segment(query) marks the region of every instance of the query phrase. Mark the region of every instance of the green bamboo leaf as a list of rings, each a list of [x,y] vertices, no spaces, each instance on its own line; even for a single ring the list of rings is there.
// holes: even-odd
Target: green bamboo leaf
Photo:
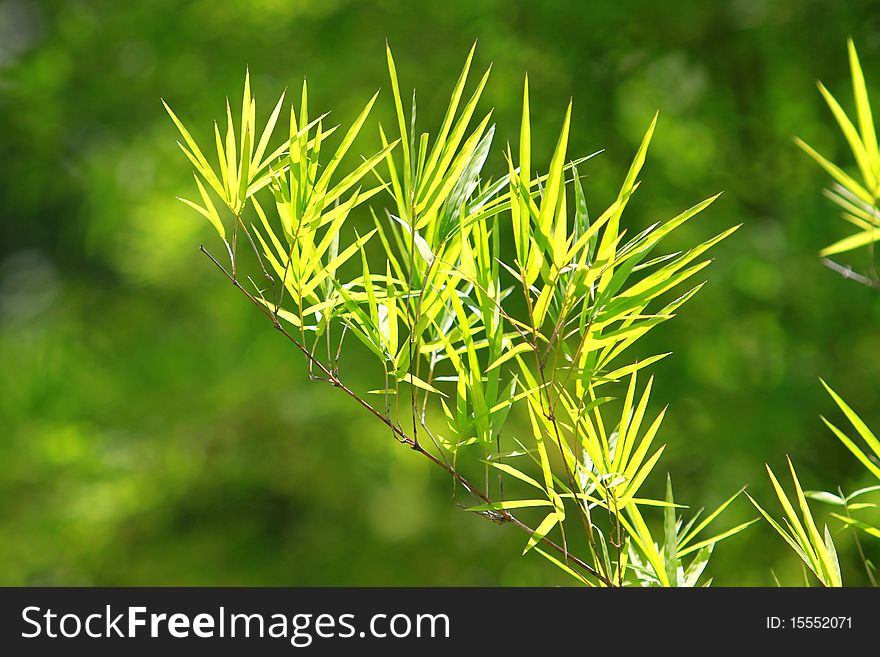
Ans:
[[[842,239],[823,249],[819,253],[820,256],[825,257],[853,250],[880,240],[880,229],[872,228],[863,232],[857,233]]]
[[[456,223],[460,224],[462,230],[466,229],[461,216],[467,212],[469,203],[480,182],[480,175],[490,150],[496,127],[492,125],[481,138],[467,162],[458,179],[446,198],[441,211],[443,222],[438,228],[438,237],[441,242],[447,239],[455,228]],[[483,222],[475,223],[475,227],[484,226]]]
[[[702,541],[700,541],[686,548],[682,549],[679,553],[679,557],[682,558],[693,552],[710,547],[723,540],[741,532],[759,520],[760,518],[755,519],[742,523]]]
[[[711,543],[700,549],[700,550],[685,572],[682,584],[683,587],[695,587],[699,579],[709,562],[714,545],[714,543]]]
[[[218,213],[206,190],[197,176],[195,176],[195,181],[198,187],[204,206],[200,206],[192,201],[178,197],[183,202],[191,207],[207,218],[217,231],[222,240],[226,240],[225,229]]]
[[[342,142],[334,154],[332,158],[325,167],[324,171],[315,185],[317,193],[321,193],[328,189],[330,180],[333,174],[344,156],[348,151],[359,133],[378,97],[380,91],[376,91],[349,129],[344,137]]]
[[[840,184],[864,202],[873,205],[875,200],[872,196],[866,189],[838,167],[825,158],[807,144],[798,138],[795,138],[795,143],[818,163],[823,168]]]
[[[823,194],[834,202],[846,211],[843,215],[845,219],[864,229],[870,228],[871,226],[880,227],[880,219],[877,208],[865,203],[845,188],[837,183],[833,184],[832,189],[823,190]]]
[[[395,110],[397,118],[403,157],[404,185],[404,189],[411,189],[411,147],[410,136],[408,135],[399,86],[398,77],[394,60],[388,43],[386,41],[386,58],[393,95]]]
[[[240,158],[238,165],[239,176],[238,193],[238,201],[242,206],[247,197],[247,190],[251,179],[250,162],[252,147],[252,132],[250,127],[243,128]]]
[[[302,325],[299,318],[296,314],[282,308],[276,308],[275,303],[262,299],[257,300],[265,307],[274,313],[276,313],[278,317],[288,322],[299,329]]]
[[[423,171],[425,177],[430,178],[445,148],[447,139],[461,99],[475,51],[476,45],[476,40],[470,50],[460,75],[454,88],[443,120],[438,135]]]
[[[880,467],[873,463],[867,455],[845,434],[823,417],[819,417],[826,425],[857,459],[873,474],[880,479]]]
[[[878,145],[865,80],[853,41],[848,39],[848,49],[853,87],[860,130],[865,148],[870,159],[876,166],[880,157],[878,157]]]
[[[819,574],[818,559],[813,546],[795,510],[768,464],[765,466],[778,499],[783,508],[785,515],[793,530],[798,542],[802,547],[804,552],[809,556],[811,566],[818,576]]]
[[[834,582],[835,582],[837,586],[842,586],[842,580],[838,556],[836,549],[827,525],[824,525],[824,538],[826,550],[829,556],[829,560],[831,564],[831,569],[830,573]]]
[[[662,586],[668,587],[672,585],[665,569],[663,559],[649,530],[643,518],[636,505],[629,505],[626,510],[632,521],[632,525],[621,516],[621,522],[651,565],[657,578]]]
[[[218,192],[224,199],[228,205],[232,206],[232,193],[229,186],[228,163],[228,159],[226,152],[217,122],[214,120],[214,128],[215,144],[220,171],[220,178],[222,181],[222,188]]]
[[[815,572],[814,561],[807,554],[796,537],[788,532],[778,523],[759,505],[757,501],[746,492],[745,494],[758,511],[777,533],[792,549],[807,566]]]
[[[594,534],[599,538],[600,552],[605,573],[612,573],[612,569],[611,565],[610,556],[606,540],[602,531],[597,527],[593,527]],[[627,555],[624,551],[623,559]],[[624,564],[621,565],[625,568]]]
[[[551,466],[548,454],[544,443],[543,432],[538,421],[533,405],[529,403],[528,408],[532,429],[532,436],[536,443],[539,460],[544,479],[544,486],[548,493],[552,492],[555,490]]]
[[[666,353],[659,354],[631,364],[621,367],[602,376],[603,380],[614,381],[618,381],[628,376],[631,376],[638,371],[655,363],[671,354],[671,351]]]
[[[527,188],[531,186],[531,136],[530,123],[529,94],[528,75],[526,75],[524,80],[521,123],[519,147],[519,160],[520,164],[519,171],[521,176],[525,179]]]
[[[571,117],[572,103],[570,102],[567,107],[561,131],[552,157],[546,185],[542,196],[538,220],[538,224],[545,235],[549,235],[552,230],[552,222],[556,215],[561,200],[561,196],[564,186],[564,177],[563,168],[565,163]]]
[[[275,249],[275,253],[280,257],[287,257],[287,249],[283,247],[280,241],[276,235],[270,224],[267,216],[261,205],[256,198],[252,199],[252,204],[259,218],[264,229],[271,240]],[[272,253],[268,248],[264,249],[271,255]]]
[[[880,528],[874,527],[868,524],[850,517],[834,513],[830,514],[850,526],[857,527],[873,537],[880,538]]]
[[[432,183],[428,187],[421,202],[417,203],[416,210],[424,217],[416,225],[420,228],[435,218],[435,214],[446,201],[471,162],[475,152],[482,141],[486,128],[491,118],[491,111],[484,118],[465,142],[449,164],[448,169],[446,158],[440,164],[445,168],[439,169]],[[494,134],[494,128],[490,131]]]
[[[225,184],[230,193],[229,200],[234,202],[235,192],[238,188],[238,176],[237,153],[234,125],[230,105],[228,97],[226,103],[227,127],[225,140],[226,170],[226,179]],[[233,211],[237,211],[238,208],[237,203],[233,202],[232,207]]]
[[[355,242],[350,245],[331,261],[312,278],[309,281],[303,288],[302,295],[305,297],[311,295],[320,284],[330,276],[330,272],[335,270],[353,256],[376,232],[375,229],[362,236],[358,237]]]
[[[544,492],[544,488],[534,479],[523,473],[519,470],[505,463],[490,461],[488,464],[493,467],[514,477]]]
[[[360,181],[363,176],[372,171],[378,163],[388,155],[395,147],[399,140],[395,140],[378,152],[365,160],[357,167],[347,175],[323,196],[324,203],[329,204],[333,202],[344,194],[356,184]]]
[[[647,477],[652,471],[665,449],[665,445],[662,445],[636,472],[629,481],[623,496],[621,496],[620,505],[622,507],[628,506],[632,501],[633,497],[639,489]],[[627,479],[626,474],[624,474],[624,479]]]
[[[742,488],[720,505],[701,522],[691,531],[687,532],[679,543],[679,548],[683,548],[687,546],[690,541],[704,529],[726,509],[745,489]]]
[[[622,417],[621,425],[622,438],[619,440],[618,449],[619,462],[616,457],[613,467],[618,468],[625,463],[629,457],[632,447],[635,443],[647,406],[653,384],[653,375],[645,387],[638,405],[631,413],[629,409],[626,412],[627,423]],[[632,376],[632,382],[635,383],[636,377],[635,372]]]
[[[543,540],[546,535],[554,528],[559,521],[555,512],[550,512],[538,526],[530,537],[526,546],[522,554],[525,554]]]
[[[246,150],[244,146],[246,137],[249,131],[250,113],[251,112],[252,100],[250,86],[250,81],[249,68],[246,68],[246,73],[242,98],[242,106],[240,127],[241,131],[240,140],[240,151],[243,155]]]
[[[426,172],[421,184],[417,199],[417,206],[424,207],[430,198],[435,197],[436,188],[448,177],[448,170],[459,152],[459,146],[466,133],[478,101],[487,82],[492,69],[491,65],[484,74],[477,88],[463,109],[461,115],[457,120],[445,145],[440,159],[436,168]],[[491,111],[483,121],[479,128],[473,132],[468,141],[478,140],[491,116]]]
[[[637,448],[626,464],[624,474],[628,480],[636,480],[636,471],[641,465],[644,458],[653,442],[665,415],[667,408],[664,408],[657,416],[652,424],[641,439]]]
[[[864,494],[880,490],[880,485],[874,485],[859,489],[848,495],[846,499],[849,501]]]
[[[534,550],[562,570],[576,579],[579,583],[583,584],[590,585],[590,582],[577,572],[555,557],[535,546]]]
[[[169,106],[163,99],[162,103],[183,138],[188,150],[181,145],[180,147],[210,184],[216,188],[220,186],[219,182],[205,157],[190,133]]]
[[[488,366],[486,372],[491,371],[499,367],[506,362],[514,358],[519,354],[524,353],[533,349],[531,345],[525,342],[521,342],[511,347],[507,347],[504,351],[502,355],[495,360]]]
[[[574,239],[576,243],[581,236],[587,234],[590,230],[590,220],[585,195],[578,170],[572,162],[573,179],[575,191],[575,210]],[[586,242],[584,254],[580,261],[586,263],[591,262],[594,252],[596,239],[595,235]]]
[[[846,416],[858,433],[879,459],[880,457],[880,442],[861,419],[837,393],[832,390],[825,381],[820,379],[822,384]]]
[[[645,134],[628,172],[618,197],[615,211],[610,215],[598,248],[597,260],[602,260],[614,258],[614,246],[619,236],[619,223],[622,212],[635,187],[637,178],[643,166],[646,159],[648,147],[651,141],[660,114],[656,112]]]
[[[391,214],[391,218],[399,224],[408,234],[412,235],[413,245],[416,251],[426,264],[432,265],[436,257],[426,239],[416,230],[412,230],[409,224],[399,217]]]
[[[336,208],[339,212],[334,213],[334,218],[325,231],[320,243],[309,249],[308,255],[309,259],[301,269],[303,277],[309,277],[317,270],[323,268],[328,276],[335,276],[337,270],[340,263],[334,265],[334,261],[338,256],[338,242],[340,232],[352,209],[360,203],[359,187],[347,201]],[[312,234],[307,227],[301,225],[298,234],[298,244],[302,250],[307,242],[311,244]],[[325,255],[334,248],[334,243],[336,250],[330,259],[324,260]]]
[[[250,168],[255,174],[262,170],[261,164],[265,153],[281,112],[286,93],[287,92],[283,92],[278,100],[262,133],[251,161]]]
[[[386,296],[384,326],[380,325],[383,335],[386,337],[390,353],[393,354],[397,353],[399,347],[398,328],[398,306],[396,286],[394,285],[391,273],[391,266],[390,262],[386,261]]]
[[[408,383],[416,387],[429,392],[449,398],[446,394],[411,373],[408,372],[399,378],[400,381]]]
[[[870,158],[857,130],[839,104],[822,83],[816,82],[819,90],[835,117],[852,151],[864,179],[869,189],[876,185],[874,173],[871,168]]]
[[[378,334],[379,317],[378,304],[366,255],[366,251],[361,243],[360,250],[362,267],[363,287],[367,297],[367,304],[371,326],[376,328]]]
[[[676,528],[676,515],[674,506],[674,499],[671,481],[671,477],[667,473],[666,501],[670,506],[666,507],[664,511],[664,563],[667,576],[670,582],[677,583],[679,559],[678,551],[678,540]]]
[[[311,129],[321,123],[323,119],[327,117],[329,113],[324,113],[302,128],[298,130],[295,118],[295,112],[291,105],[291,136],[278,146],[275,151],[266,156],[258,166],[256,171],[260,172],[272,163],[282,157],[286,151],[291,150],[297,154],[301,148],[300,140],[306,138]],[[324,139],[335,133],[339,126],[334,126],[322,132]],[[308,150],[315,148],[315,140],[312,139],[305,142],[305,148]]]

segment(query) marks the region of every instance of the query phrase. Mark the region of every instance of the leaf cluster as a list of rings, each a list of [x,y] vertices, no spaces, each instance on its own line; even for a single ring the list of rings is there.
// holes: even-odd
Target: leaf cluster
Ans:
[[[239,288],[239,243],[246,237],[265,278],[245,293],[305,352],[311,366],[390,426],[398,438],[446,469],[472,498],[471,510],[501,522],[511,522],[530,533],[523,552],[536,551],[586,585],[696,585],[716,543],[746,528],[748,522],[705,539],[698,536],[737,496],[731,498],[700,522],[678,520],[670,486],[665,501],[640,495],[644,482],[656,469],[665,446],[657,444],[664,413],[651,411],[652,377],[640,388],[640,373],[669,354],[633,360],[629,349],[658,325],[670,319],[703,285],[695,278],[709,263],[705,253],[736,230],[735,226],[683,251],[663,250],[668,238],[713,203],[717,195],[635,233],[626,227],[624,213],[636,193],[658,119],[654,115],[613,202],[595,217],[590,217],[581,172],[592,155],[577,156],[568,152],[573,106],[567,106],[548,168],[537,172],[532,153],[530,94],[525,79],[518,145],[505,145],[506,171],[496,178],[483,171],[496,134],[491,113],[478,110],[491,66],[468,92],[474,49],[468,55],[439,128],[432,134],[419,127],[415,93],[406,108],[392,51],[385,48],[395,126],[376,125],[380,149],[349,162],[379,94],[371,98],[334,148],[329,138],[339,127],[325,127],[326,113],[311,117],[305,82],[297,106],[289,106],[289,128],[279,142],[274,136],[286,100],[283,93],[262,130],[257,130],[256,105],[246,76],[238,128],[227,103],[225,138],[214,125],[216,159],[212,164],[183,124],[166,105],[182,137],[181,149],[194,167],[199,201],[184,201],[211,222],[230,255],[229,277]],[[381,411],[344,385],[338,375],[344,339],[350,334],[373,355],[385,374],[381,386],[369,392],[385,400]],[[654,539],[643,510],[664,507],[664,543]],[[360,235],[350,218],[366,207],[373,227]],[[537,514],[533,528],[512,512]]]

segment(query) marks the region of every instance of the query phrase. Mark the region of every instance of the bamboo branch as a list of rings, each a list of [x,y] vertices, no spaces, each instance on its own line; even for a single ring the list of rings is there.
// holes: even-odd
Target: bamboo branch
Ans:
[[[239,281],[224,268],[204,246],[200,244],[200,249],[240,292],[246,296],[272,323],[275,328],[299,349],[309,362],[323,374],[327,382],[347,395],[368,412],[390,428],[398,440],[442,469],[470,493],[486,504],[493,504],[492,500],[452,467],[427,450],[373,406],[344,384],[335,373],[315,357],[313,353],[294,336],[286,330],[277,317],[246,289],[241,285]],[[539,541],[562,556],[569,562],[608,586],[614,585],[607,577],[579,558],[569,553],[566,549],[545,536]],[[530,535],[534,535],[535,530],[505,509],[499,510],[500,522],[508,522]]]

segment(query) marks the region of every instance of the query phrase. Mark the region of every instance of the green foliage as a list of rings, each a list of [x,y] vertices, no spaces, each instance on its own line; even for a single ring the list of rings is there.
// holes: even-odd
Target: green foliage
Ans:
[[[579,168],[588,158],[568,154],[573,107],[569,103],[546,173],[533,174],[530,102],[526,79],[517,159],[506,147],[507,172],[496,179],[483,172],[496,130],[489,111],[473,125],[488,69],[462,106],[474,54],[472,47],[435,136],[417,129],[416,99],[404,109],[395,60],[385,48],[398,136],[391,142],[381,124],[378,129],[381,148],[335,179],[377,99],[373,96],[328,160],[323,115],[309,121],[306,84],[297,110],[291,106],[289,135],[277,146],[271,143],[283,96],[258,139],[248,76],[237,137],[228,103],[225,146],[215,125],[218,167],[212,168],[183,124],[168,110],[185,141],[181,147],[195,168],[202,205],[185,201],[212,222],[230,255],[229,277],[308,358],[310,367],[389,426],[397,438],[445,469],[476,502],[470,510],[529,532],[524,553],[534,550],[586,585],[696,585],[717,542],[746,528],[750,521],[695,543],[696,536],[733,501],[732,497],[697,526],[677,520],[670,486],[665,502],[638,495],[665,450],[655,443],[665,411],[651,418],[648,409],[654,378],[638,392],[638,373],[668,354],[632,360],[626,354],[640,338],[672,317],[702,286],[691,281],[709,262],[703,255],[737,228],[729,229],[684,251],[662,252],[665,240],[716,200],[717,195],[632,235],[625,227],[622,214],[636,191],[658,118],[654,115],[614,202],[594,220],[589,215]],[[339,379],[338,361],[349,332],[374,356],[384,371],[384,386],[368,392],[384,396],[384,410],[377,409]],[[245,286],[240,276],[238,230],[247,236],[265,281]],[[355,209],[369,200],[374,228],[365,234],[346,230]],[[664,544],[656,544],[642,510],[665,506]],[[234,219],[232,243],[202,181],[214,190]],[[619,411],[610,412],[615,392],[627,380]],[[510,428],[510,416],[526,417],[528,431]],[[541,509],[532,525],[512,514]],[[379,182],[365,190],[361,184],[370,173]],[[391,207],[374,209],[383,193]],[[259,200],[268,188],[274,204]],[[317,355],[320,344],[326,345],[326,358]],[[686,569],[681,559],[695,553]]]
[[[860,418],[823,380],[823,385],[838,406],[844,413],[847,418],[864,442],[868,449],[868,453],[833,424],[823,417],[821,419],[869,472],[880,481],[880,467],[877,466],[880,459],[880,442]]]
[[[861,446],[844,432],[825,418],[820,418],[840,441],[873,476],[880,482],[880,442],[857,414],[823,381],[823,385],[864,443],[867,449]],[[880,528],[852,517],[852,511],[876,508],[877,504],[870,502],[854,502],[857,498],[880,490],[880,484],[861,488],[847,495],[822,492],[814,493],[814,497],[838,507],[841,512],[831,514],[848,525],[862,530],[872,537],[880,538]],[[870,571],[874,569],[867,560],[865,564]]]
[[[693,587],[697,586],[717,543],[742,531],[759,519],[747,521],[708,538],[694,541],[708,525],[713,522],[739,495],[739,491],[701,520],[702,511],[698,511],[686,522],[677,516],[672,489],[671,478],[667,477],[667,491],[664,508],[663,543],[659,543],[653,538],[635,504],[629,510],[630,523],[624,519],[623,523],[633,540],[629,544],[628,556],[630,561],[633,581],[641,586],[662,586]],[[685,558],[689,555],[694,555],[686,565]],[[709,586],[712,580],[708,579],[702,586]]]
[[[854,44],[850,39],[848,45],[853,92],[856,109],[856,125],[852,122],[836,99],[821,82],[817,82],[819,90],[832,112],[851,150],[858,168],[860,180],[852,177],[801,140],[796,138],[796,143],[827,171],[835,181],[834,187],[826,192],[827,196],[843,209],[842,218],[856,226],[860,231],[823,248],[819,255],[829,256],[871,245],[880,238],[880,218],[877,204],[880,197],[880,152],[865,80]]]
[[[842,587],[841,573],[836,549],[827,525],[824,528],[824,532],[820,534],[807,501],[805,493],[801,487],[793,465],[789,459],[788,463],[796,494],[797,511],[768,464],[767,471],[784,512],[783,525],[778,522],[749,495],[749,498],[764,518],[795,552],[823,586],[830,587]]]
[[[844,218],[859,226],[864,231],[829,246],[820,253],[825,256],[855,249],[867,245],[873,262],[872,246],[876,238],[878,188],[880,184],[880,155],[864,78],[854,45],[851,39],[848,43],[850,65],[859,126],[857,130],[835,99],[820,82],[819,89],[832,111],[852,150],[864,182],[864,187],[799,139],[797,143],[838,181],[829,197],[845,209]],[[790,459],[789,464],[803,523],[768,465],[768,474],[785,513],[785,528],[772,518],[754,499],[750,499],[764,517],[824,586],[842,586],[841,572],[836,549],[827,524],[820,536],[806,499],[811,498],[838,508],[843,512],[830,514],[848,526],[862,530],[870,536],[880,537],[880,529],[853,517],[852,511],[877,507],[874,503],[853,501],[864,495],[880,490],[880,485],[863,487],[849,494],[802,490]],[[821,420],[868,471],[880,481],[880,442],[863,421],[837,393],[822,380],[822,384],[865,444],[866,450],[823,416]],[[872,278],[857,276],[826,259],[826,264],[846,275],[873,287],[877,284],[876,273]],[[875,567],[865,554],[856,535],[859,554],[872,584],[876,586]]]
[[[639,374],[637,392],[655,375],[647,420],[671,403],[653,447],[668,446],[637,495],[663,499],[664,472],[672,472],[677,501],[714,507],[742,485],[768,509],[777,508],[770,478],[753,468],[758,456],[778,470],[779,455],[790,452],[804,487],[826,487],[839,498],[877,481],[815,416],[821,413],[871,453],[815,379],[820,373],[878,434],[880,407],[871,400],[879,375],[876,296],[825,274],[814,253],[851,232],[817,192],[829,176],[798,148],[784,147],[794,132],[861,183],[856,163],[813,79],[819,76],[857,125],[845,42],[853,34],[875,113],[880,49],[869,32],[876,19],[876,1],[691,3],[595,3],[560,20],[560,3],[389,2],[64,2],[3,2],[0,200],[0,416],[1,582],[10,585],[558,585],[570,578],[534,552],[517,560],[527,538],[457,508],[479,504],[457,486],[457,503],[449,504],[449,476],[387,439],[388,429],[346,398],[304,378],[292,346],[262,324],[266,319],[217,280],[192,247],[200,242],[225,253],[209,222],[173,197],[180,195],[204,205],[174,138],[184,142],[157,99],[168,99],[216,170],[212,116],[225,136],[227,92],[237,129],[245,66],[249,64],[259,138],[282,89],[288,89],[270,146],[287,138],[290,100],[299,108],[302,76],[308,73],[311,119],[332,108],[323,129],[343,124],[322,146],[325,163],[377,87],[383,90],[337,176],[382,147],[374,124],[380,120],[392,141],[399,132],[381,44],[391,36],[404,102],[418,84],[418,128],[436,132],[474,35],[481,37],[461,108],[491,60],[494,68],[473,117],[499,124],[483,171],[507,175],[504,144],[518,157],[523,70],[530,72],[532,161],[547,170],[569,97],[576,99],[568,145],[572,153],[606,152],[577,168],[593,220],[613,201],[655,108],[662,110],[640,186],[626,210],[625,225],[632,233],[716,190],[726,191],[701,221],[690,221],[669,238],[667,250],[676,251],[706,239],[712,229],[744,222],[745,227],[713,249],[709,281],[676,320],[659,325],[632,347],[628,360],[675,352]],[[708,574],[718,585],[767,585],[771,568],[784,583],[796,583],[800,560],[763,521],[714,550]],[[880,542],[820,512],[847,512],[809,500],[818,522],[831,528],[847,586],[869,583],[858,569],[857,535],[876,564]],[[383,409],[382,370],[349,332],[339,368],[347,383]],[[395,208],[383,192],[351,211],[340,246],[375,228],[367,206]],[[527,434],[528,414],[523,406],[509,411],[503,443]],[[718,521],[720,530],[759,515],[740,499]],[[364,247],[374,272],[385,273],[377,232]],[[209,183],[203,182],[232,240],[234,219]],[[641,509],[653,535],[663,540],[663,508]],[[244,252],[239,277],[269,283]],[[273,195],[266,187],[255,195],[276,227]],[[433,397],[425,419],[442,431],[446,420]],[[527,499],[526,486],[505,474],[505,494]],[[516,246],[505,214],[501,248],[512,257]],[[880,511],[864,507],[851,515],[876,526]],[[348,281],[361,266],[358,252],[340,270]],[[865,269],[866,248],[839,256]],[[534,527],[547,507],[520,511]],[[263,226],[250,205],[244,221]],[[624,397],[611,382],[600,395]],[[868,492],[851,503],[878,502]],[[617,416],[621,401],[602,406]],[[250,249],[239,226],[240,248]]]

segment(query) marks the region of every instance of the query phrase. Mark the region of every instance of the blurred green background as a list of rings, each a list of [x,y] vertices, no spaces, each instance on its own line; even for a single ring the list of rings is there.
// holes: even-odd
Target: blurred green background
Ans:
[[[669,445],[651,486],[660,495],[664,469],[672,473],[678,499],[696,506],[717,504],[743,485],[775,510],[762,464],[781,470],[790,453],[807,488],[853,488],[864,482],[863,470],[819,422],[819,413],[837,415],[817,379],[826,378],[874,427],[879,427],[880,296],[823,268],[816,251],[847,233],[833,205],[820,195],[827,176],[791,143],[795,133],[838,162],[850,162],[846,146],[813,83],[819,77],[848,109],[852,108],[845,40],[854,37],[875,99],[880,103],[880,13],[871,1],[721,0],[714,2],[602,2],[271,0],[111,2],[1,0],[0,5],[0,584],[429,585],[555,585],[567,582],[539,557],[518,558],[525,536],[455,509],[444,473],[392,442],[379,426],[340,395],[306,379],[302,358],[215,271],[196,248],[201,241],[216,247],[209,224],[174,199],[192,194],[192,180],[160,96],[204,137],[228,94],[237,103],[246,65],[264,114],[284,88],[309,77],[312,107],[333,110],[336,121],[350,121],[375,88],[386,85],[383,39],[393,45],[404,89],[418,85],[421,126],[436,125],[468,47],[478,37],[478,67],[495,64],[482,107],[496,107],[495,167],[504,142],[517,139],[522,74],[529,70],[535,148],[545,167],[569,96],[574,98],[573,153],[607,149],[584,169],[590,208],[595,213],[609,204],[655,108],[662,114],[640,190],[628,208],[628,225],[641,228],[721,189],[724,196],[678,238],[680,247],[740,222],[745,226],[715,250],[707,286],[679,315],[645,339],[644,353],[676,352],[656,367],[655,406],[670,404],[661,439]],[[772,584],[771,567],[786,584],[801,581],[797,561],[765,524],[759,524],[717,547],[710,571],[720,585]],[[846,532],[839,537],[847,584],[864,584]],[[730,525],[757,515],[744,498],[730,508]],[[377,386],[350,360],[344,375],[357,386]],[[848,262],[861,269],[867,256],[856,252]],[[379,115],[389,116],[387,93]]]

